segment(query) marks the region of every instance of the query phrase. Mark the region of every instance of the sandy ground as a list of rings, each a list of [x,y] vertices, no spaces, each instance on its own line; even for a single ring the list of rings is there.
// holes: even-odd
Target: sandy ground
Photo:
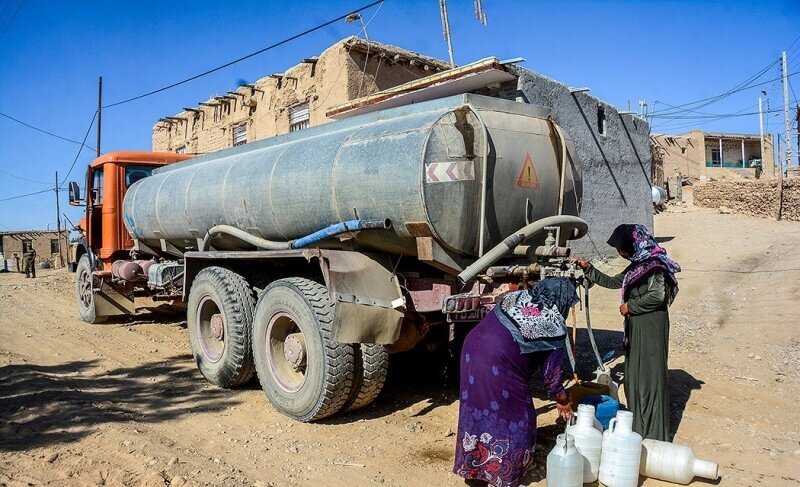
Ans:
[[[312,485],[327,486],[394,485],[462,485],[451,471],[458,405],[453,387],[445,384],[454,374],[434,358],[409,355],[393,357],[389,383],[375,404],[363,411],[315,424],[298,424],[276,413],[255,383],[239,391],[224,391],[207,384],[196,370],[189,352],[187,331],[180,315],[142,314],[134,319],[92,326],[77,319],[72,296],[72,275],[64,271],[42,271],[35,281],[18,274],[0,275],[0,485]],[[670,372],[675,442],[691,445],[699,456],[719,462],[723,486],[800,484],[800,390],[797,385],[800,366],[800,225],[679,207],[656,216],[656,231],[671,255],[683,265],[680,294],[672,310]],[[617,347],[621,333],[617,291],[593,290],[594,320],[603,353]],[[563,426],[556,424],[552,402],[536,397],[540,438],[536,469],[527,480],[528,485],[544,485],[543,460]],[[583,368],[593,368],[584,333],[580,345]],[[644,486],[669,485],[646,478]]]

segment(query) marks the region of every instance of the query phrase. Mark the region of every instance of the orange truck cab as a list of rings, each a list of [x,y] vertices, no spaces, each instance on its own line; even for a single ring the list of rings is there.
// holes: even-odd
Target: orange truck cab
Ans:
[[[84,198],[81,198],[80,188],[76,182],[69,183],[69,199],[71,206],[86,206],[86,212],[78,227],[80,234],[74,253],[75,262],[73,270],[79,274],[76,278],[76,290],[80,295],[81,285],[89,290],[99,285],[92,286],[91,281],[111,272],[112,263],[117,259],[126,258],[135,244],[123,223],[122,208],[123,199],[129,187],[137,181],[151,175],[154,169],[190,158],[193,155],[169,153],[130,151],[132,152],[111,152],[96,159],[88,166]],[[107,304],[112,308],[120,309],[121,304],[114,298],[115,290],[106,285],[108,294],[101,292],[97,305]]]

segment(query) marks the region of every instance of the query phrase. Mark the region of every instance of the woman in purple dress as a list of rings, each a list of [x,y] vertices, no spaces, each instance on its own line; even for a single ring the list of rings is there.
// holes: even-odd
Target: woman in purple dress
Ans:
[[[567,278],[545,278],[529,290],[512,292],[504,296],[492,312],[466,336],[460,362],[460,407],[454,473],[464,478],[467,484],[477,486],[517,487],[532,463],[536,436],[536,416],[529,385],[533,373],[542,367],[546,390],[556,399],[559,415],[566,420],[572,415],[568,395],[561,384],[562,365],[566,334],[565,317],[578,298],[573,284]]]

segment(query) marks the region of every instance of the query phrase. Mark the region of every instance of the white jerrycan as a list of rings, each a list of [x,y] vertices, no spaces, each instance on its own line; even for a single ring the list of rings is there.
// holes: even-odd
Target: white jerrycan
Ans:
[[[632,431],[633,413],[629,411],[619,411],[616,416],[610,420],[609,427],[603,434],[603,439],[599,475],[599,481],[608,487],[636,487],[638,483],[640,460],[642,445],[642,436]]]
[[[568,434],[559,434],[556,440],[556,446],[552,449],[547,458],[547,465],[546,478],[548,487],[581,487],[583,478],[583,459],[581,455],[575,447],[573,437]]]
[[[718,478],[718,463],[697,459],[690,447],[645,438],[642,443],[642,448],[640,466],[640,475],[680,484],[689,484],[695,476],[714,480]]]
[[[580,404],[578,408],[576,416],[573,417],[574,425],[572,419],[566,429],[566,433],[573,437],[575,446],[583,458],[583,483],[591,483],[597,481],[599,472],[601,449],[603,440],[602,427],[599,422],[595,417],[595,410],[594,406],[586,404]]]

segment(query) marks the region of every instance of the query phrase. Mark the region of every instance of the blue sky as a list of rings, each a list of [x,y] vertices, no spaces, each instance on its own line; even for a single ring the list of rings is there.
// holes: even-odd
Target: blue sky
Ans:
[[[487,56],[527,58],[525,66],[573,86],[589,86],[595,95],[616,106],[638,110],[638,100],[647,99],[650,110],[660,110],[726,92],[768,66],[800,36],[800,4],[797,0],[752,2],[664,1],[559,2],[483,0],[489,26],[481,26],[474,17],[472,0],[448,0],[456,63],[463,64]],[[172,83],[234,59],[363,5],[369,0],[228,2],[220,1],[82,1],[0,0],[0,112],[42,129],[73,140],[82,140],[97,104],[97,77],[104,77],[104,105],[122,100]],[[180,87],[103,112],[102,150],[150,149],[152,124],[158,119],[233,88],[241,78],[249,81],[286,69],[344,37],[358,33],[357,24],[338,24]],[[52,187],[56,169],[63,179],[77,153],[78,145],[45,135],[0,116],[0,200]],[[364,12],[370,38],[446,59],[437,0],[411,1],[389,0]],[[30,197],[0,202],[0,230],[55,226],[54,194],[47,192]],[[783,106],[779,81],[780,67],[775,63],[756,82],[765,84],[736,93],[700,109],[702,116],[756,113],[758,96],[765,89],[773,110]],[[758,132],[757,114],[722,118],[655,120],[653,132],[683,132],[694,126],[711,131]],[[95,155],[88,149],[81,154],[69,179],[83,182],[85,168]],[[789,55],[789,74],[800,70],[800,45],[797,41]],[[767,116],[770,132],[783,132],[782,113]],[[66,194],[62,193],[62,209],[76,222],[82,211],[66,205]],[[791,77],[800,92],[800,74]],[[94,128],[87,143],[95,146]],[[676,116],[699,116],[683,111]]]

